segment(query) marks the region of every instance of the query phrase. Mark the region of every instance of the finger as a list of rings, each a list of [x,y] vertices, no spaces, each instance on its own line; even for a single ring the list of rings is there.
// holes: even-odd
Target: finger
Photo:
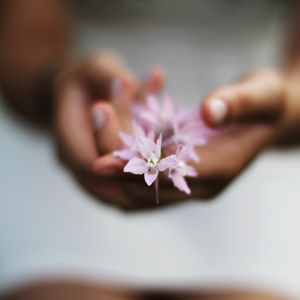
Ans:
[[[95,136],[96,138],[96,142],[99,154],[104,154],[120,148],[121,144],[119,137],[119,133],[121,130],[121,125],[117,114],[114,108],[110,103],[106,102],[98,102],[93,104],[91,108],[91,113]]]
[[[127,71],[122,73],[115,78],[112,84],[112,89],[111,102],[113,105],[120,120],[121,125],[124,131],[131,132],[131,124],[132,122],[131,117],[131,113],[132,105],[135,100],[135,96],[137,87],[132,75]]]
[[[83,63],[78,69],[77,74],[82,81],[84,82],[88,92],[89,92],[89,97],[93,99],[97,98],[106,99],[111,99],[111,86],[114,79],[120,74],[126,70],[120,59],[116,55],[109,53],[99,53],[92,56]]]
[[[56,119],[56,129],[60,144],[65,153],[64,157],[72,166],[79,166],[84,169],[89,169],[91,164],[97,156],[97,153],[95,145],[92,126],[90,118],[90,109],[87,105],[86,100],[86,96],[81,86],[77,83],[70,81],[61,86],[57,96],[58,97]]]
[[[160,67],[157,66],[157,67],[152,68],[148,77],[145,83],[145,89],[147,93],[151,93],[155,94],[160,92],[163,87],[165,83],[165,74],[164,70]]]
[[[270,71],[263,71],[251,74],[235,84],[221,88],[209,94],[203,101],[201,105],[201,112],[206,123],[210,126],[220,126],[237,121],[242,121],[252,119],[274,120],[280,116],[283,110],[284,102],[284,81],[280,74]]]
[[[109,153],[103,156],[96,159],[93,163],[92,168],[94,172],[100,175],[119,175],[122,171],[126,163],[118,158]]]
[[[163,88],[165,84],[166,78],[164,70],[160,67],[153,67],[146,79],[142,82],[139,89],[138,88],[137,98],[143,100],[147,94],[156,94],[160,93]]]
[[[124,131],[131,132],[132,128],[132,118],[131,111],[133,103],[136,101],[144,99],[146,94],[156,94],[160,92],[164,85],[165,81],[165,75],[163,70],[159,67],[154,67],[151,71],[147,79],[138,87],[131,73],[127,71],[120,73],[113,83],[112,96],[112,102],[118,114]]]

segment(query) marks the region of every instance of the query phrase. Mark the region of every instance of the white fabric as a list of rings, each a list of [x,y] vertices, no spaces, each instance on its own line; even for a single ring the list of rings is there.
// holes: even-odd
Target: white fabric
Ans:
[[[137,284],[189,284],[221,286],[235,285],[268,287],[290,292],[300,296],[300,220],[299,216],[300,208],[300,149],[264,152],[222,195],[210,202],[190,201],[180,205],[155,211],[128,214],[95,201],[82,191],[65,169],[56,160],[54,147],[51,138],[27,127],[9,114],[1,103],[0,113],[0,292],[31,280],[65,275],[87,279]],[[153,62],[160,62],[167,66],[170,79],[169,88],[177,97],[197,103],[200,95],[213,87],[227,82],[249,68],[269,61],[274,53],[271,49],[278,31],[275,22],[254,24],[246,36],[236,34],[239,30],[233,25],[230,34],[218,23],[207,36],[205,27],[192,24],[151,23],[139,20],[129,22],[125,20],[117,25],[107,22],[89,24],[82,28],[81,50],[93,49],[99,45],[118,49],[129,61],[134,70],[141,74]],[[216,39],[227,33],[229,41]]]

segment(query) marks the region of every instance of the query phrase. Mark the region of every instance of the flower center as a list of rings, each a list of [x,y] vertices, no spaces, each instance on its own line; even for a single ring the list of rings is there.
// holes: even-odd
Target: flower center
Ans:
[[[159,160],[159,159],[156,155],[155,153],[151,153],[151,154],[147,161],[147,166],[152,169],[153,169],[157,168]]]

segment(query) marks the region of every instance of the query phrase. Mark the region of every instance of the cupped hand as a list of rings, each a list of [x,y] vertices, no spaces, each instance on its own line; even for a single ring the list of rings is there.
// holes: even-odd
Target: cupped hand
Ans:
[[[287,83],[284,75],[270,70],[264,70],[251,73],[235,83],[231,85],[220,88],[212,92],[204,98],[201,104],[201,113],[206,124],[211,127],[219,129],[218,134],[211,138],[206,146],[197,150],[202,159],[201,163],[195,166],[198,172],[198,177],[193,179],[190,184],[193,188],[193,196],[201,198],[213,197],[219,193],[233,180],[239,175],[259,152],[276,140],[285,126],[285,112],[287,104]]]
[[[86,63],[59,79],[58,89],[57,124],[59,141],[62,156],[74,172],[81,183],[91,192],[101,199],[126,209],[134,209],[147,208],[156,206],[154,186],[148,187],[140,176],[124,174],[122,170],[125,163],[113,156],[111,152],[121,146],[118,134],[120,130],[130,131],[130,106],[136,98],[136,94],[147,90],[155,93],[160,89],[163,83],[163,74],[158,70],[154,70],[143,88],[139,87],[130,74],[118,63],[107,64],[109,60],[105,59],[105,68],[100,64],[96,68],[92,59],[87,69]],[[197,149],[201,159],[200,163],[194,165],[198,173],[198,177],[188,180],[192,193],[187,195],[175,189],[170,181],[166,177],[160,178],[159,195],[161,205],[177,203],[189,198],[210,198],[218,194],[234,179],[239,175],[256,155],[276,138],[283,127],[287,94],[285,77],[279,73],[271,71],[260,71],[252,73],[233,84],[213,91],[202,101],[200,111],[204,121],[209,127],[218,127],[218,133],[210,138],[207,145]],[[114,87],[111,91],[112,83],[115,77]],[[92,74],[88,68],[94,69]],[[101,101],[92,99],[106,99]]]
[[[143,203],[143,196],[140,196],[138,204],[135,198],[131,196],[137,179],[132,176],[124,176],[121,171],[125,163],[110,155],[112,151],[120,148],[119,131],[129,131],[131,125],[129,110],[132,102],[141,97],[141,94],[150,92],[155,93],[161,89],[164,81],[163,72],[158,68],[153,69],[147,79],[141,83],[136,82],[131,74],[118,58],[110,54],[98,54],[90,57],[81,62],[71,66],[57,77],[55,86],[56,102],[56,108],[55,119],[57,142],[60,156],[86,190],[94,194],[99,199],[126,209],[148,206]],[[137,185],[145,190],[145,186],[137,180]],[[135,189],[135,194],[139,193]]]
[[[198,173],[197,177],[186,178],[191,189],[191,194],[187,195],[174,188],[170,180],[160,179],[159,195],[161,203],[174,203],[190,198],[199,198],[204,199],[213,197],[220,193],[233,180],[240,174],[257,154],[276,139],[285,125],[285,111],[287,99],[287,86],[285,78],[282,74],[267,70],[250,73],[234,84],[217,89],[204,98],[201,104],[200,113],[207,126],[217,129],[217,133],[209,139],[207,145],[197,148],[198,153],[201,159],[200,163],[192,164]],[[145,184],[132,183],[132,189],[127,193],[132,199],[136,199],[136,203],[142,203],[141,198],[150,206],[154,201],[154,194],[149,192]],[[100,159],[98,163],[98,170],[102,168]]]

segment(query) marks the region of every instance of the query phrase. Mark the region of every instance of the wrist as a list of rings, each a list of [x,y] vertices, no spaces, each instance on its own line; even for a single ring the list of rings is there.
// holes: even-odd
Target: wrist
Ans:
[[[279,121],[279,132],[277,140],[280,142],[296,142],[300,141],[300,90],[299,83],[300,79],[298,76],[282,73],[281,77],[283,89],[283,104],[282,113],[281,117]]]

